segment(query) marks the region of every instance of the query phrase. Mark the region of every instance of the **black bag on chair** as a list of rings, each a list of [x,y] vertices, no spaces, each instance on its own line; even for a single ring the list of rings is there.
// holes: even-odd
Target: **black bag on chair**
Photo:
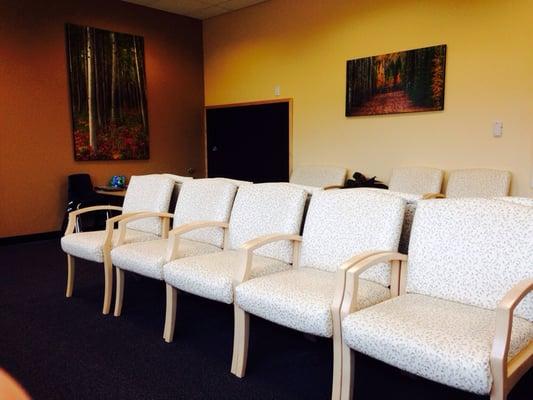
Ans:
[[[375,176],[371,178],[366,178],[363,174],[359,172],[355,172],[353,175],[353,179],[349,179],[346,181],[345,188],[351,188],[368,187],[373,188],[388,189],[388,186],[381,182],[382,181],[377,180]]]

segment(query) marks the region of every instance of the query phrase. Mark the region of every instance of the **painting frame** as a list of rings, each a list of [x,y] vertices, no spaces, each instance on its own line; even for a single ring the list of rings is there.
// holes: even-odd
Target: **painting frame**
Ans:
[[[148,113],[144,37],[137,35],[118,32],[88,26],[66,23],[65,28],[68,81],[74,161],[99,161],[148,160],[150,155]]]
[[[423,112],[440,111],[444,110],[447,44],[439,45],[400,51],[374,56],[351,59],[346,62],[346,92],[345,117],[369,116]]]

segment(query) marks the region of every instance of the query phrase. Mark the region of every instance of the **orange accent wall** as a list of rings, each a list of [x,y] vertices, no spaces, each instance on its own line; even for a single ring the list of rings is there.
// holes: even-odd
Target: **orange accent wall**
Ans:
[[[90,173],[95,184],[105,184],[111,175],[127,175],[163,172],[186,174],[187,168],[195,168],[197,177],[205,175],[202,127],[203,85],[202,25],[201,21],[139,6],[117,0],[56,0],[52,2],[24,0],[3,0],[0,9],[0,237],[4,237],[59,230],[66,202],[66,178],[68,174],[82,172]],[[150,161],[108,161],[74,162],[65,42],[65,26],[67,22],[144,36],[150,142]]]

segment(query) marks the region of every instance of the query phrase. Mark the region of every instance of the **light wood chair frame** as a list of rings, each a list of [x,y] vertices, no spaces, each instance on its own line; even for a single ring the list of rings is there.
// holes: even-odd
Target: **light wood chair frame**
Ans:
[[[114,224],[124,219],[137,214],[137,212],[133,212],[115,216],[106,220],[105,237],[103,242],[104,272],[104,296],[102,314],[108,314],[110,310],[112,292],[113,276],[113,272],[110,254],[111,249],[113,245],[112,241],[113,237]],[[104,205],[100,206],[92,206],[70,212],[68,218],[68,223],[63,236],[73,235],[80,215],[92,212],[101,211],[122,211],[122,207],[109,205]],[[75,257],[67,252],[67,278],[66,297],[70,298],[73,294],[75,274]]]
[[[490,396],[490,400],[504,400],[512,388],[518,381],[533,365],[533,340],[509,361],[508,356],[511,337],[514,310],[523,298],[533,290],[533,279],[527,279],[520,282],[511,288],[499,303],[495,311],[496,324],[490,359],[490,365],[493,381]],[[339,316],[341,322],[348,315],[358,310],[356,305],[359,275],[377,264],[384,262],[390,262],[399,275],[398,284],[398,295],[404,295],[406,291],[407,267],[408,256],[400,253],[386,252],[365,259],[352,265],[346,272],[346,287]],[[354,385],[354,351],[343,342],[342,347],[342,370],[340,388],[341,400],[352,400]]]
[[[118,247],[124,244],[126,238],[127,228],[127,224],[134,221],[149,218],[160,218],[162,225],[161,239],[166,240],[169,234],[170,221],[175,215],[171,213],[161,212],[144,212],[129,216],[121,220],[118,224],[117,241],[114,247]],[[118,267],[114,266],[116,277],[115,297],[114,316],[118,318],[121,314],[123,302],[124,290],[124,271]]]
[[[381,252],[372,251],[361,253],[351,258],[340,266],[335,273],[335,290],[331,308],[333,323],[333,354],[332,399],[340,399],[342,364],[342,334],[340,314],[340,309],[346,286],[346,273],[353,265]],[[234,278],[234,288],[249,279],[251,271],[254,250],[271,243],[283,240],[290,240],[294,242],[293,253],[293,269],[299,268],[302,235],[268,235],[247,242],[240,248],[242,260],[240,267]],[[245,373],[248,354],[249,332],[249,314],[234,302],[234,340],[231,373],[240,378],[244,377]],[[398,289],[399,269],[394,267],[391,273],[391,294],[397,295]]]
[[[227,242],[228,238],[227,231],[229,226],[229,222],[215,221],[196,221],[198,222],[186,223],[169,231],[167,242],[166,263],[173,261],[179,257],[179,245],[181,235],[198,229],[209,228],[222,228],[224,231],[224,236],[223,249],[227,248]],[[177,308],[177,298],[178,290],[167,282],[166,287],[166,305],[165,320],[163,334],[163,339],[168,343],[172,342],[174,334]]]

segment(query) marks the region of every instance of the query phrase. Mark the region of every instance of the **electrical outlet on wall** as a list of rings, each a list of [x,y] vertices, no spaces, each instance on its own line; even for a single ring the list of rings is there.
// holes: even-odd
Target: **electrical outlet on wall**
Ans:
[[[280,89],[281,91],[280,85],[276,85],[274,88],[274,95],[276,96],[280,96]]]

